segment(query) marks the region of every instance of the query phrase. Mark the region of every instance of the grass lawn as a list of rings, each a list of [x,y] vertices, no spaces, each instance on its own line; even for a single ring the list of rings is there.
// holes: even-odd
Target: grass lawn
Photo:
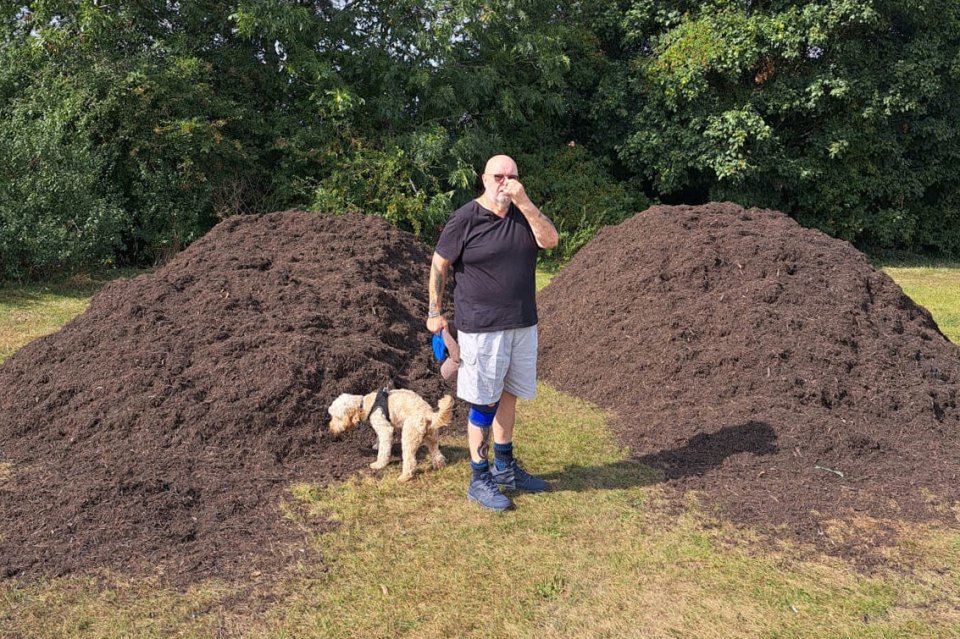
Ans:
[[[960,637],[960,532],[916,526],[904,528],[900,541],[885,550],[896,568],[865,575],[845,562],[784,541],[773,545],[758,532],[715,519],[691,493],[679,506],[668,500],[657,473],[630,460],[608,431],[604,412],[541,384],[537,400],[519,404],[518,449],[527,467],[553,482],[554,491],[541,495],[517,495],[515,511],[492,515],[467,502],[464,495],[469,471],[465,442],[454,436],[441,441],[450,464],[440,471],[425,470],[410,484],[398,484],[396,463],[379,478],[360,478],[325,488],[306,484],[292,485],[285,508],[293,522],[316,513],[338,520],[338,529],[311,539],[312,552],[273,581],[254,576],[244,583],[204,582],[184,592],[163,588],[155,579],[103,574],[34,581],[0,580],[0,637],[461,637],[828,638]],[[13,288],[0,293],[0,334],[14,334],[12,315],[30,311],[52,326],[70,313],[53,308],[68,301],[81,310],[85,303],[81,293],[44,291],[17,297]],[[960,269],[944,269],[936,286],[929,284],[926,270],[885,268],[897,282],[915,280],[908,292],[929,308],[925,295],[943,302],[943,310],[931,309],[943,328],[942,313],[960,316]],[[7,474],[0,459],[0,490]]]
[[[884,266],[882,270],[893,278],[913,300],[925,307],[932,313],[942,332],[955,344],[960,344],[960,266],[934,266],[904,267],[903,266]]]

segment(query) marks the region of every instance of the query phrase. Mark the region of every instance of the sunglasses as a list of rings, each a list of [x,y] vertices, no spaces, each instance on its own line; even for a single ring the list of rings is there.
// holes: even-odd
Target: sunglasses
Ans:
[[[505,179],[517,180],[519,176],[516,174],[487,174],[494,178],[497,183],[501,182]]]

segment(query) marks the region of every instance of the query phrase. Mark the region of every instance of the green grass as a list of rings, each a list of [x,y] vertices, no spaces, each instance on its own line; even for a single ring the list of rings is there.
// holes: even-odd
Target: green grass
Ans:
[[[396,462],[375,477],[359,477],[334,486],[293,485],[283,507],[293,526],[320,515],[340,522],[332,532],[309,537],[309,552],[280,575],[255,575],[240,583],[205,582],[183,592],[163,587],[156,579],[82,575],[58,579],[0,581],[0,637],[486,637],[758,637],[783,639],[812,637],[881,638],[960,637],[960,534],[955,530],[903,525],[899,541],[883,550],[897,568],[864,575],[845,562],[717,520],[689,493],[679,505],[667,497],[656,472],[631,460],[609,431],[602,410],[541,385],[537,400],[519,404],[517,448],[527,467],[550,480],[554,490],[542,495],[518,494],[514,511],[491,515],[468,502],[464,495],[469,473],[465,443],[457,436],[444,437],[441,445],[451,464],[436,472],[424,464],[413,483],[398,484]],[[20,297],[32,311],[70,299],[83,303],[82,296],[50,293],[51,298]],[[15,303],[0,315],[0,332],[9,326],[8,314],[24,311]],[[960,312],[960,301],[947,296],[947,312]],[[925,272],[916,274],[921,287],[935,290]],[[896,279],[908,279],[914,270],[888,271]],[[0,459],[0,490],[10,478]]]
[[[956,534],[916,532],[924,547],[923,558],[909,575],[862,576],[841,561],[806,555],[794,546],[771,552],[769,541],[707,517],[692,497],[681,516],[670,515],[657,473],[631,460],[615,443],[599,410],[541,385],[537,401],[523,405],[517,428],[522,437],[525,464],[554,483],[548,494],[516,496],[517,510],[493,516],[463,498],[470,468],[463,462],[419,476],[416,486],[399,486],[392,477],[358,479],[324,489],[301,484],[292,494],[315,515],[329,515],[341,523],[337,531],[317,537],[318,550],[329,562],[325,572],[294,581],[284,605],[271,610],[249,635],[258,637],[289,636],[357,637],[380,636],[438,637],[809,637],[932,637],[960,630],[949,602],[960,602],[960,585],[954,576],[935,575],[935,565],[959,566]]]
[[[960,266],[914,266],[908,267],[888,265],[881,269],[892,277],[914,301],[930,310],[943,333],[955,344],[960,344]]]
[[[538,291],[549,283],[559,270],[560,267],[554,263],[543,264],[538,265],[536,276],[536,287]]]

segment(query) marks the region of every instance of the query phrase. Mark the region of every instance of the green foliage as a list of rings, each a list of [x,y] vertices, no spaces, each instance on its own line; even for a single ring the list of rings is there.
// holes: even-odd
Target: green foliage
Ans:
[[[398,226],[416,234],[435,238],[451,210],[451,192],[440,192],[440,180],[423,164],[424,158],[398,147],[387,150],[357,150],[340,164],[337,171],[322,181],[316,191],[312,208],[325,212],[371,212],[381,216]]]
[[[518,160],[525,189],[544,214],[554,222],[560,237],[559,246],[552,251],[552,259],[564,262],[571,257],[604,226],[618,224],[640,210],[647,208],[649,201],[627,189],[626,185],[613,179],[601,159],[594,157],[584,147],[573,144],[535,154],[520,156]]]
[[[217,214],[230,213],[227,185],[266,173],[256,165],[256,130],[250,126],[257,111],[239,77],[253,81],[256,76],[230,66],[229,44],[224,43],[217,65],[207,59],[215,33],[229,33],[229,24],[196,4],[178,11],[170,5],[102,4],[87,2],[32,2],[2,23],[0,58],[0,125],[11,169],[0,175],[4,265],[0,277],[95,266],[102,261],[149,263],[170,254],[204,232]],[[43,234],[43,245],[28,242],[23,227]],[[57,211],[65,206],[76,211],[70,216]],[[261,65],[250,56],[247,70]],[[32,200],[17,196],[29,190]],[[256,192],[246,201],[258,202]]]
[[[497,6],[470,0],[455,2],[355,3],[337,16],[355,26],[346,37],[351,59],[338,58],[336,64],[348,89],[341,90],[345,107],[339,114],[338,139],[325,150],[325,164],[333,170],[317,178],[311,206],[326,211],[358,210],[385,217],[431,242],[455,205],[475,195],[477,176],[489,155],[506,152],[516,154],[564,139],[566,127],[563,120],[565,80],[571,65],[563,45],[569,41],[571,28],[559,21],[563,9],[550,1],[530,0]]]
[[[348,3],[243,0],[233,3],[102,3],[91,0],[24,1],[21,7],[0,9],[0,119],[13,138],[8,144],[16,166],[27,167],[36,183],[56,183],[66,168],[56,155],[27,153],[33,127],[44,125],[64,132],[59,141],[67,158],[86,158],[86,178],[65,180],[73,191],[46,191],[45,198],[106,203],[109,232],[97,234],[98,258],[147,264],[173,253],[226,215],[311,205],[333,211],[357,209],[382,216],[430,239],[456,201],[470,196],[478,166],[493,152],[517,152],[564,138],[565,80],[571,65],[564,48],[576,28],[565,25],[562,6],[543,0],[525,0],[499,5],[473,0],[382,3],[365,0]],[[22,174],[3,174],[4,238],[31,219],[16,193]],[[4,242],[4,256],[15,254],[40,269],[69,265],[32,255],[30,245],[15,251]],[[53,108],[60,103],[80,105],[71,111]],[[73,251],[77,265],[90,258]],[[5,267],[0,277],[14,274],[14,267]],[[48,225],[63,227],[52,214]],[[46,216],[42,205],[32,214]]]
[[[33,137],[29,139],[9,135],[9,127],[19,124],[15,119],[0,123],[0,155],[6,159],[0,189],[0,275],[10,278],[20,279],[55,270],[74,269],[84,266],[109,264],[120,241],[122,213],[115,198],[101,188],[102,164],[88,149],[61,142],[64,133],[50,122],[32,123]],[[51,170],[40,174],[32,166],[40,161]]]
[[[163,260],[228,215],[300,207],[379,214],[431,242],[451,209],[476,194],[477,174],[490,154],[507,153],[519,159],[528,187],[561,230],[563,244],[553,256],[565,260],[599,228],[655,200],[694,202],[715,199],[776,208],[860,246],[960,254],[960,127],[960,7],[953,0],[691,1],[618,0],[608,3],[536,0],[401,0],[397,2],[288,0],[105,3],[92,0],[27,0],[0,5],[0,278],[37,276],[54,270],[88,268],[107,262],[145,264]]]
[[[23,101],[6,110],[0,121],[0,212],[0,277],[20,279],[51,271],[109,264],[122,240],[123,215],[119,194],[106,180],[107,162],[88,141],[77,141],[75,123],[87,117],[95,102],[91,88],[62,77],[58,84],[69,84],[69,99],[55,99],[56,91],[38,82],[33,85],[38,89],[28,101]],[[0,73],[0,88],[11,81],[10,67]]]
[[[657,191],[681,199],[704,197],[780,209],[832,234],[867,246],[955,252],[960,248],[960,211],[957,207],[957,166],[960,110],[957,62],[960,45],[960,5],[948,0],[925,2],[852,1],[747,3],[726,1],[658,3],[636,0],[624,14],[625,40],[634,47],[623,59],[618,73],[632,103],[631,130],[617,149],[622,160]]]

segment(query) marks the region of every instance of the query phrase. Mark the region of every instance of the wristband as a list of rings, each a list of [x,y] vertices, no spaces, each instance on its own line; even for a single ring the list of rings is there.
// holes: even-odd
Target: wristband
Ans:
[[[444,314],[440,311],[428,311],[428,319],[430,319],[442,316]]]

